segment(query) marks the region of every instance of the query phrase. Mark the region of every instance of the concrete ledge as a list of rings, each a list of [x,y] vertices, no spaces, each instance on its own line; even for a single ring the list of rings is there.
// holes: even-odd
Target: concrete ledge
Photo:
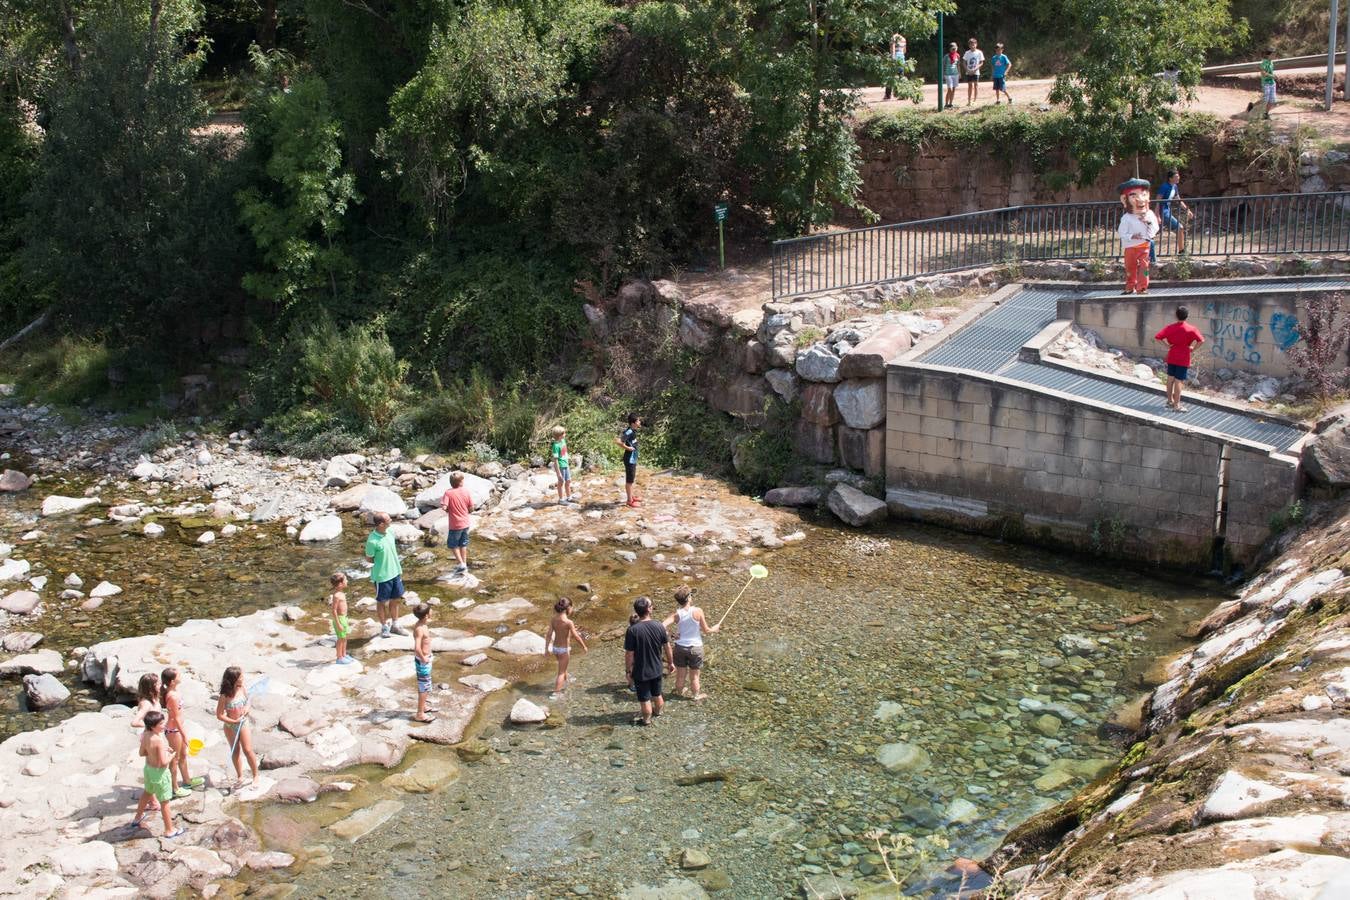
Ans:
[[[945,342],[992,309],[996,307],[1009,298],[1021,292],[1024,286],[1018,282],[1004,286],[990,296],[976,303],[948,323],[947,327],[934,334],[925,336],[912,345],[910,349],[893,360],[890,364],[917,359]]]
[[[1061,318],[1051,323],[1019,349],[1018,357],[1023,361],[1030,362],[1043,362],[1043,352],[1045,348],[1058,339],[1075,324],[1071,319]]]

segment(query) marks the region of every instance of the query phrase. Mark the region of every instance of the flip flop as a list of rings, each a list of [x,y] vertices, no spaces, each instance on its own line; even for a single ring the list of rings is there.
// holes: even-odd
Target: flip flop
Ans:
[[[162,836],[166,839],[172,840],[181,837],[187,833],[187,829],[184,827],[179,827],[172,832]]]
[[[147,817],[149,816],[140,816],[129,823],[127,827],[134,829],[148,830],[146,825],[144,824]]]
[[[189,788],[195,789],[204,785],[205,781],[204,776],[196,776],[184,782]]]
[[[423,718],[419,718],[415,716],[410,719],[410,721],[424,724],[432,722],[435,718],[434,716],[430,716]]]

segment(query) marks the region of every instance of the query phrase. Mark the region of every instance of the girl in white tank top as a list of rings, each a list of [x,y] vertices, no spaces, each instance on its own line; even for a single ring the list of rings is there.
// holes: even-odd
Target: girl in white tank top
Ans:
[[[686,586],[682,586],[675,591],[675,598],[679,606],[675,612],[664,620],[665,627],[677,626],[677,632],[674,642],[673,654],[676,676],[675,694],[689,696],[684,693],[685,682],[688,677],[693,700],[704,700],[707,696],[701,692],[700,677],[703,664],[703,635],[717,633],[719,626],[708,627],[702,609],[689,603],[692,591]]]

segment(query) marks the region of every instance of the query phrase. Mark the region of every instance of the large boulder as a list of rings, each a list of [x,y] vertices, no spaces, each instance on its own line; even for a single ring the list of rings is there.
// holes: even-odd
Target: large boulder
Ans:
[[[549,714],[548,708],[536,704],[525,698],[520,698],[513,706],[509,715],[510,721],[515,724],[536,724],[544,722]]]
[[[828,427],[837,423],[840,418],[832,387],[828,384],[808,383],[801,391],[801,400],[800,419],[815,425]]]
[[[708,404],[715,409],[739,417],[755,417],[763,415],[766,401],[770,395],[768,383],[760,376],[739,373],[728,379],[718,379],[707,387],[705,391]]]
[[[494,649],[508,654],[521,656],[543,654],[546,648],[546,643],[543,637],[533,632],[526,630],[521,630],[499,640],[493,645]]]
[[[17,615],[27,615],[33,613],[41,602],[40,594],[29,590],[19,590],[11,593],[0,599],[0,610]]]
[[[6,468],[0,476],[0,492],[7,492],[12,493],[24,491],[33,483],[32,477],[20,471]]]
[[[44,673],[23,676],[24,691],[30,710],[46,710],[61,706],[70,696],[70,691],[52,674]]]
[[[48,517],[68,514],[81,511],[100,502],[99,497],[86,497],[76,498],[57,495],[51,495],[44,499],[41,509],[41,516]]]
[[[847,426],[855,429],[866,430],[882,425],[886,420],[886,391],[884,379],[874,378],[844,381],[834,388],[834,398],[839,414]]]
[[[795,360],[795,368],[798,375],[809,382],[834,383],[840,380],[839,369],[842,360],[833,349],[824,343],[818,343],[803,351],[798,353]]]
[[[374,489],[373,485],[361,483],[349,487],[329,500],[329,506],[338,512],[345,512],[357,510],[361,505],[367,493]]]
[[[813,507],[818,505],[822,497],[822,488],[815,486],[785,486],[771,489],[764,494],[763,501],[766,505],[773,506],[804,507]]]
[[[697,351],[706,351],[712,346],[717,333],[707,325],[687,313],[681,315],[678,331],[678,338],[681,345],[687,348]]]
[[[343,457],[334,457],[328,461],[325,472],[325,486],[346,488],[357,475],[358,471],[357,467]]]
[[[793,370],[781,368],[774,368],[768,370],[763,376],[774,392],[783,400],[790,403],[797,398],[800,380]]]
[[[882,501],[846,484],[838,484],[831,492],[827,500],[828,507],[836,516],[847,524],[857,527],[862,527],[884,520],[887,514],[886,504]]]
[[[830,464],[835,461],[835,435],[833,427],[817,425],[807,421],[800,420],[793,424],[793,444],[798,453],[817,463]]]
[[[1305,445],[1302,455],[1304,467],[1310,478],[1324,485],[1339,487],[1350,485],[1350,418],[1343,418],[1324,430]]]
[[[339,537],[342,533],[343,527],[341,517],[334,515],[326,515],[315,519],[305,525],[299,535],[299,542],[315,542],[331,540]]]
[[[842,425],[837,428],[840,460],[845,466],[857,470],[861,470],[868,476],[877,476],[884,474],[885,456],[885,429],[879,428],[865,430],[855,429]]]
[[[64,664],[61,654],[54,650],[44,649],[6,659],[0,662],[0,676],[15,676],[31,674],[54,674],[64,671]]]
[[[883,326],[843,355],[839,370],[839,376],[844,379],[857,378],[880,378],[885,376],[887,363],[911,347],[912,341],[910,330],[903,324],[889,324]]]
[[[439,508],[444,493],[450,489],[449,473],[439,478],[433,485],[424,489],[417,494],[414,502],[419,512],[425,512]],[[492,481],[464,471],[463,486],[468,489],[475,509],[479,508],[487,502],[493,491]]]
[[[363,495],[357,512],[371,514],[384,513],[392,517],[402,516],[408,508],[404,500],[394,491],[388,488],[380,486],[373,486]]]
[[[23,653],[38,645],[43,640],[44,635],[36,632],[22,631],[15,631],[5,635],[0,640],[0,648],[8,652],[17,653]]]
[[[0,562],[0,582],[9,581],[17,581],[26,579],[31,571],[31,564],[26,560],[8,558]]]

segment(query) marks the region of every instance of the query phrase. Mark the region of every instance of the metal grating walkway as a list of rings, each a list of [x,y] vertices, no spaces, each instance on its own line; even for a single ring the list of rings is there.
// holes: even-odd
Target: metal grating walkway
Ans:
[[[1184,414],[1167,410],[1160,394],[1105,379],[1018,360],[1019,348],[1056,319],[1056,301],[1069,292],[1045,288],[1025,288],[921,357],[918,362],[983,373],[1120,407],[1138,413],[1174,421],[1285,450],[1305,435],[1304,431],[1264,419],[1255,413],[1239,413],[1192,404]],[[1251,285],[1237,284],[1220,288],[1225,295],[1307,287],[1306,283],[1290,281]],[[1215,292],[1215,286],[1182,286],[1150,291],[1150,296],[1195,296]],[[1350,281],[1317,281],[1318,288],[1350,289]],[[1103,291],[1086,294],[1091,298],[1119,296],[1118,292]]]

